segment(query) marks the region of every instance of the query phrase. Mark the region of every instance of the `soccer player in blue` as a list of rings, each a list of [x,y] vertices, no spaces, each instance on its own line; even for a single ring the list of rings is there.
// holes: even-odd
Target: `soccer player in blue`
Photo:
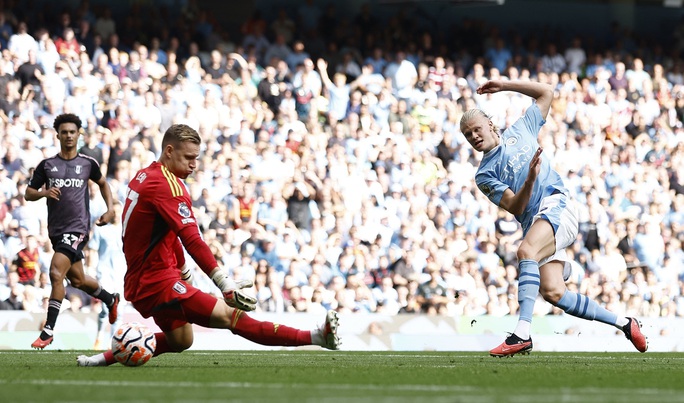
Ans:
[[[512,356],[519,353],[529,353],[533,347],[530,335],[530,328],[535,300],[540,291],[545,300],[569,314],[588,320],[595,320],[614,326],[623,331],[639,352],[647,351],[647,341],[640,329],[641,325],[635,318],[619,317],[586,296],[569,291],[564,284],[570,269],[565,249],[574,242],[578,234],[578,213],[576,202],[570,198],[559,174],[553,170],[537,141],[539,131],[549,111],[553,96],[553,89],[550,85],[529,81],[507,81],[491,80],[477,88],[477,94],[492,94],[502,91],[513,91],[530,97],[535,100],[522,117],[501,134],[490,118],[481,109],[469,109],[460,120],[460,129],[471,146],[484,154],[475,176],[476,185],[493,203],[514,215],[523,228],[523,238],[517,252],[519,267],[518,299],[520,310],[518,323],[513,333],[500,345],[490,351],[490,355],[497,357]]]

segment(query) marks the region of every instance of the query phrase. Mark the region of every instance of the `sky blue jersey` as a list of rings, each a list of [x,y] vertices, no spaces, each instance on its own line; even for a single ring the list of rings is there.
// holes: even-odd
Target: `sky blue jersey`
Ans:
[[[540,129],[545,121],[537,104],[533,103],[522,117],[502,133],[500,145],[485,154],[476,173],[475,179],[478,187],[492,202],[498,206],[505,190],[509,187],[515,194],[519,191],[527,177],[529,170],[529,163],[539,146],[537,138]],[[524,234],[528,231],[544,197],[560,192],[567,195],[568,193],[559,174],[551,168],[548,157],[542,152],[540,171],[534,185],[530,200],[522,214],[515,217],[521,223]]]

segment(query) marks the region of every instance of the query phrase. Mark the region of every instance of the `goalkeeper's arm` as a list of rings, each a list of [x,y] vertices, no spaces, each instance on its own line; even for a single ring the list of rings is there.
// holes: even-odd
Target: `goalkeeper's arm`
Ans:
[[[227,304],[232,307],[247,311],[253,311],[256,307],[256,299],[241,292],[242,288],[250,287],[254,284],[249,280],[241,281],[237,283],[230,278],[219,266],[210,249],[202,239],[197,229],[189,226],[179,232],[179,236],[183,244],[190,255],[200,268],[203,271],[211,278],[214,283],[221,291]]]

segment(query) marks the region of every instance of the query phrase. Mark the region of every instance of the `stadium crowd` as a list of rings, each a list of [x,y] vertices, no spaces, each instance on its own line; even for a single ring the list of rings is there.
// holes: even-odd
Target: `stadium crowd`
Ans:
[[[583,37],[559,38],[500,31],[484,22],[465,19],[447,39],[415,28],[401,12],[382,22],[366,4],[352,20],[337,19],[334,1],[322,6],[310,0],[267,21],[257,12],[241,26],[241,36],[232,36],[191,0],[177,15],[164,7],[133,6],[125,18],[116,19],[107,7],[93,8],[84,0],[75,8],[56,11],[54,21],[35,17],[18,3],[0,10],[0,232],[0,308],[44,312],[50,288],[47,272],[51,255],[42,203],[27,203],[22,196],[32,170],[42,158],[58,153],[52,119],[63,111],[78,114],[84,125],[82,152],[98,160],[121,207],[128,182],[137,170],[156,160],[161,136],[171,123],[185,123],[199,131],[204,142],[198,170],[187,181],[202,232],[220,262],[236,278],[253,278],[261,312],[323,312],[330,308],[341,312],[420,313],[443,315],[508,315],[516,312],[517,245],[523,233],[513,217],[492,205],[474,185],[474,172],[482,156],[467,147],[458,126],[463,111],[476,106],[492,114],[502,130],[520,116],[531,100],[512,93],[477,95],[474,90],[487,79],[528,79],[551,83],[556,90],[551,113],[540,134],[540,142],[582,207],[580,236],[569,252],[576,262],[569,284],[620,315],[647,317],[684,316],[684,66],[679,52],[684,49],[684,26],[674,31],[669,48],[640,43],[626,33],[599,45]],[[121,291],[125,266],[121,248],[120,221],[92,230],[85,265],[110,290]],[[101,310],[98,302],[70,287],[63,310]],[[93,217],[100,217],[103,207],[96,187],[91,188]],[[193,275],[200,289],[219,292],[199,270]],[[561,312],[540,301],[535,308],[541,315]]]

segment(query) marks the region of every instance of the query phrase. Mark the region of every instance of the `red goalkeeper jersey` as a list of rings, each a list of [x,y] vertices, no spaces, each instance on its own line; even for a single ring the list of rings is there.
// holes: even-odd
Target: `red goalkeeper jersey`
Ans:
[[[159,292],[158,285],[174,283],[180,279],[178,256],[182,256],[182,243],[199,266],[206,273],[218,265],[207,245],[202,241],[192,209],[192,201],[184,184],[162,164],[155,162],[139,171],[129,184],[123,214],[123,250],[126,258],[127,270],[124,281],[124,295],[127,300],[134,302]]]

